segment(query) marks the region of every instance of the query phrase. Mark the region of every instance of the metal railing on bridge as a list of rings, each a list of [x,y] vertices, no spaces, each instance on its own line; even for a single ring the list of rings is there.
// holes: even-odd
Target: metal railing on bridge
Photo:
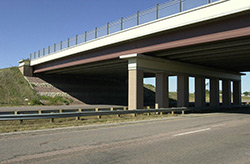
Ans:
[[[219,0],[172,0],[162,4],[158,4],[155,6],[146,10],[140,11],[139,11],[135,14],[131,15],[127,17],[122,17],[118,20],[110,23],[108,22],[107,24],[100,27],[96,27],[94,30],[88,31],[80,35],[76,35],[75,37],[71,38],[69,38],[65,41],[61,41],[61,42],[47,47],[30,54],[30,60],[31,60],[57,52],[70,47],[85,43],[89,41],[120,31],[133,27],[152,21],[165,17],[179,13],[187,10],[202,6],[213,2],[218,1]]]

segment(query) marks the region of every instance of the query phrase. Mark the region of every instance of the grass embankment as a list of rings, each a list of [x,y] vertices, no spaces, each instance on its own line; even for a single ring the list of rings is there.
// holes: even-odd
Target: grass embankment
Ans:
[[[31,105],[60,105],[64,104],[69,105],[73,101],[70,99],[58,96],[55,97],[39,96],[34,92],[17,67],[12,67],[10,68],[0,69],[0,106],[10,106]]]
[[[60,118],[53,120],[55,121],[51,123],[49,119],[35,120],[24,120],[21,125],[19,121],[0,121],[0,133],[5,133],[21,131],[34,130],[51,129],[56,128],[69,127],[76,126],[95,125],[102,124],[115,123],[128,122],[141,120],[145,120],[161,118],[172,117],[172,115],[171,114],[167,114],[161,115],[152,114],[148,117],[147,114],[139,114],[135,117],[130,116],[132,115],[121,115],[121,117],[113,116],[102,116],[102,118],[98,119],[97,120],[97,116],[93,116],[83,117],[82,116],[80,120],[76,120],[75,118]],[[181,116],[176,114],[173,116]]]
[[[7,106],[22,105],[26,105],[29,103],[35,102],[38,101],[39,103],[39,99],[38,97],[35,93],[30,87],[29,85],[20,72],[17,67],[11,67],[13,68],[0,69],[0,106]]]

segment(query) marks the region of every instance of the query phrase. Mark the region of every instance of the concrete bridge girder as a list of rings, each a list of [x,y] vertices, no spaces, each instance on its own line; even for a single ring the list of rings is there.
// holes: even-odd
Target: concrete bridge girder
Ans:
[[[129,109],[138,109],[143,108],[143,95],[143,76],[144,72],[156,73],[156,108],[168,107],[168,74],[177,75],[177,79],[178,83],[177,88],[177,106],[188,106],[189,100],[188,81],[188,77],[191,76],[195,77],[195,106],[200,107],[205,106],[205,78],[209,78],[211,82],[210,87],[211,92],[210,97],[211,106],[219,106],[219,79],[223,81],[223,105],[231,105],[231,89],[230,85],[232,80],[234,88],[233,92],[234,104],[240,104],[241,102],[240,96],[241,96],[240,89],[241,76],[242,74],[234,72],[222,70],[206,67],[174,61],[148,56],[140,54],[131,54],[129,55],[120,56],[120,59],[124,59],[128,60],[129,82]]]

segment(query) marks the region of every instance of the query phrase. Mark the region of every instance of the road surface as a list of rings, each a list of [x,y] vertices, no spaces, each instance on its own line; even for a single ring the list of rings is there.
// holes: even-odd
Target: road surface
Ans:
[[[68,164],[74,163],[91,164],[130,164],[134,163],[143,164],[158,164],[162,163],[171,164],[250,164],[250,116],[249,112],[243,113],[236,113],[220,113],[187,115],[183,117],[176,117],[145,121],[140,121],[129,123],[120,123],[114,124],[72,128],[65,128],[54,130],[35,131],[20,133],[0,134],[0,163],[16,163],[25,164],[29,163],[36,164],[49,164],[53,163]]]

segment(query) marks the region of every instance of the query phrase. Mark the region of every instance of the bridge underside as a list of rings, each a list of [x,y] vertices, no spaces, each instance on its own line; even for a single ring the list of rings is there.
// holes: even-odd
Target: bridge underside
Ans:
[[[178,106],[188,106],[188,76],[195,77],[195,106],[200,107],[205,105],[205,78],[210,79],[210,105],[215,106],[219,106],[219,80],[222,80],[222,89],[223,105],[231,105],[231,80],[233,83],[233,104],[241,104],[241,89],[240,84],[241,80],[241,76],[240,72],[250,71],[250,12],[240,13],[217,19],[187,26],[130,41],[117,44],[86,52],[79,53],[72,56],[34,66],[34,72],[36,76],[73,76],[86,78],[93,77],[101,79],[115,79],[124,82],[123,92],[129,90],[123,95],[128,95],[128,104],[130,109],[143,108],[143,77],[156,77],[156,96],[155,100],[156,108],[168,107],[168,76],[176,75],[178,80],[178,97],[177,95]]]

